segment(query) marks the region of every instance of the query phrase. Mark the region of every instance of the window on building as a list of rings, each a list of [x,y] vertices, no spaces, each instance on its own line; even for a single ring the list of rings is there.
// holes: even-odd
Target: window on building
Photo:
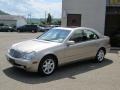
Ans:
[[[120,4],[120,0],[110,0],[110,3],[111,5]]]

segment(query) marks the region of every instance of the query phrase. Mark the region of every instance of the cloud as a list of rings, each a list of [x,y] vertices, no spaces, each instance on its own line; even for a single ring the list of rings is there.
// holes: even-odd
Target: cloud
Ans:
[[[45,12],[50,13],[51,13],[53,17],[58,18],[62,17],[61,16],[62,6],[62,0],[0,0],[0,8],[5,11],[11,14],[18,15],[22,15],[27,17],[27,16],[30,12],[32,17],[40,18],[45,17]]]

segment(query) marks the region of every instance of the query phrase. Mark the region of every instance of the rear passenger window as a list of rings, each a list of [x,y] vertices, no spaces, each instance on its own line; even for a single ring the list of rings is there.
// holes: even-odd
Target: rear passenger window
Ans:
[[[84,30],[84,35],[82,36],[86,37],[86,40],[92,40],[100,38],[93,32],[88,30]]]

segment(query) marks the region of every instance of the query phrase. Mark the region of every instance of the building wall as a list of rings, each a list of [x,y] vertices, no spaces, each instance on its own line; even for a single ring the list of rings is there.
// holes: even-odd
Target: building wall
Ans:
[[[81,26],[86,27],[88,27],[93,28],[97,30],[101,33],[104,34],[104,30],[105,18],[106,4],[106,0],[63,0],[62,5],[62,26],[67,26],[67,14],[80,14],[82,15],[81,20]]]
[[[0,20],[0,23],[6,25],[12,26],[16,26],[16,20]]]
[[[28,23],[27,22],[25,18],[21,16],[9,15],[0,15],[0,23],[2,23],[6,25],[19,27],[24,25]]]
[[[16,25],[16,27],[19,27],[27,24],[27,22],[24,18],[18,17],[15,19],[17,20]]]

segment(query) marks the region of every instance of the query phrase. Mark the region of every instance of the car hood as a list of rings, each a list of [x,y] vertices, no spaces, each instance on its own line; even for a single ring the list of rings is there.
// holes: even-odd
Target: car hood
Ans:
[[[51,42],[45,41],[34,39],[35,40],[30,40],[21,42],[13,45],[12,48],[13,49],[24,52],[29,52],[36,51],[40,51],[50,48],[54,47],[58,45],[60,45],[60,43]]]

